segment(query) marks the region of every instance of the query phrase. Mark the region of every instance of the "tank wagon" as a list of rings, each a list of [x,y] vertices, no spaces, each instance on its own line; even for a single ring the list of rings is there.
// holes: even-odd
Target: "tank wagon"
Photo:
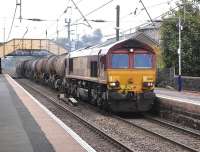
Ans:
[[[144,112],[150,110],[154,101],[155,95],[153,91],[155,86],[156,72],[156,51],[152,47],[137,40],[131,38],[125,40],[119,41],[113,44],[104,44],[78,50],[59,56],[54,56],[47,58],[46,70],[43,73],[44,77],[42,79],[51,84],[54,88],[63,90],[67,96],[73,96],[79,98],[84,99],[101,108],[115,112]]]
[[[18,77],[22,77],[25,76],[25,70],[24,65],[24,61],[20,61],[22,62],[17,63],[16,68],[16,73]]]
[[[35,73],[35,69],[33,68],[36,68],[31,65],[34,64],[35,64],[35,60],[33,59],[29,60],[24,61],[24,73],[26,74],[24,74],[26,78],[33,78],[35,74],[33,73]]]

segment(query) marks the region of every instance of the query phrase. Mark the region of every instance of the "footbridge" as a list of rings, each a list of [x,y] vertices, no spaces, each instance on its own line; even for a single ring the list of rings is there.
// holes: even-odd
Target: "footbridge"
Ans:
[[[1,58],[14,52],[18,50],[23,51],[28,51],[32,52],[33,51],[37,51],[46,50],[53,54],[58,54],[56,55],[62,54],[67,52],[69,50],[67,50],[63,47],[48,39],[13,39],[1,45],[0,46],[0,58]]]
[[[11,55],[17,52],[18,51],[26,53],[24,52],[30,52],[30,54],[36,51],[44,51],[44,50],[49,52],[49,53],[58,55],[61,54],[69,52],[63,47],[48,39],[13,39],[0,45],[0,74],[2,73],[1,62],[1,58],[6,56]]]

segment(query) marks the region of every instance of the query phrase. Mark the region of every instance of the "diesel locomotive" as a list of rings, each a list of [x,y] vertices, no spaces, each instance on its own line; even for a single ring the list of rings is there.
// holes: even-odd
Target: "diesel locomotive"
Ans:
[[[16,69],[18,74],[51,86],[52,87],[65,93],[66,96],[71,96],[92,102],[91,103],[109,111],[118,112],[144,112],[150,110],[154,102],[155,95],[153,89],[154,91],[156,76],[156,50],[152,47],[144,43],[130,37],[129,39],[123,40],[110,44],[102,44],[78,50],[61,55],[52,55],[44,58],[32,60],[24,61],[19,64]]]

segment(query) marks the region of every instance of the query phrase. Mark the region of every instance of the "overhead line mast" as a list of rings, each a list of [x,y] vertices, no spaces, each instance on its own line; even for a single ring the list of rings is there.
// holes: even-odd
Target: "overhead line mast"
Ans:
[[[117,5],[116,10],[116,41],[119,41],[119,32],[120,26],[119,28],[120,24],[120,7],[121,6]]]
[[[20,3],[18,4],[20,7],[20,17],[19,15],[20,22],[21,24],[22,18],[22,0],[20,0]]]

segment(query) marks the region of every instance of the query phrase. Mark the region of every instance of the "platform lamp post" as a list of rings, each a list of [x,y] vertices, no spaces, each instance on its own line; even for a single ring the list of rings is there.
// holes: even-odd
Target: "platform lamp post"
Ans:
[[[179,66],[177,67],[179,67],[178,71],[179,69],[178,76],[178,91],[182,91],[182,81],[181,74],[182,76],[181,70],[182,72],[181,67],[181,32],[182,28],[181,21],[181,17],[179,14],[179,27],[178,25],[179,29],[179,40],[178,55],[178,62]]]

